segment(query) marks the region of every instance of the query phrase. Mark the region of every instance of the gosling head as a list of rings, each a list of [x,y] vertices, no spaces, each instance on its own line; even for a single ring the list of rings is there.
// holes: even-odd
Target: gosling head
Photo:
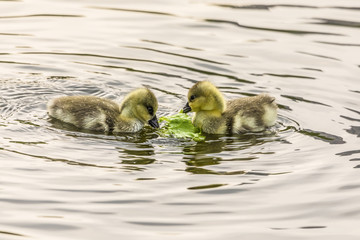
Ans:
[[[156,98],[154,94],[147,88],[139,88],[129,93],[125,98],[122,103],[120,107],[121,115],[128,118],[135,118],[144,123],[148,122],[148,124],[154,128],[159,128],[158,118],[157,120],[156,112],[158,108],[158,103]]]
[[[191,111],[195,112],[204,111],[217,111],[221,113],[225,111],[226,104],[224,99],[221,93],[211,82],[207,81],[200,81],[190,88],[188,94],[188,101],[183,109],[183,112],[186,113]]]

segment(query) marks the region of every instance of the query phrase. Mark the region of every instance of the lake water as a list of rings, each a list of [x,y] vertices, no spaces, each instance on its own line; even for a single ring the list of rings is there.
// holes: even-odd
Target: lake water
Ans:
[[[118,239],[211,239],[285,239],[359,239],[360,199],[360,2],[355,0],[333,1],[270,1],[200,0],[186,1],[164,0],[145,1],[0,0],[0,239],[77,240]],[[140,133],[116,136],[81,132],[51,123],[45,110],[48,99],[65,95],[94,95],[119,101],[132,89],[143,86],[151,88],[159,100],[158,117],[177,113],[185,105],[187,91],[195,82],[208,79],[217,85],[228,99],[268,92],[277,99],[280,109],[275,132],[237,136],[208,136],[204,142],[161,137],[158,130],[147,128]]]

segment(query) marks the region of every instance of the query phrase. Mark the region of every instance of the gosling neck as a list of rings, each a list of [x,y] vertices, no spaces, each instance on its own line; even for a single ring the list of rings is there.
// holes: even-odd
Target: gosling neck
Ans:
[[[215,95],[214,93],[212,96],[212,100],[214,103],[214,107],[210,112],[209,110],[209,114],[216,115],[218,112],[221,115],[226,109],[226,103],[224,98],[221,93],[222,92],[217,91]]]
[[[128,104],[131,102],[124,102],[120,107],[120,114],[118,117],[118,119],[124,122],[128,122],[129,123],[134,122],[138,122],[142,124],[142,126],[145,122],[141,120],[142,119],[138,117],[137,114],[135,114],[134,110],[136,110],[136,106],[131,105],[133,104]]]

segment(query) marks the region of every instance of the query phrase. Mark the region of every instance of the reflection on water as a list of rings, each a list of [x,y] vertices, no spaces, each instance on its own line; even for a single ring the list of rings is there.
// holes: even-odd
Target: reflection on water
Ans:
[[[301,1],[296,3],[286,1],[276,4],[265,1],[254,2],[175,1],[129,2],[45,0],[0,1],[0,162],[0,204],[3,217],[0,221],[0,239],[36,238],[46,239],[56,231],[58,239],[152,239],[194,239],[239,239],[334,239],[340,236],[347,239],[359,239],[360,233],[355,226],[360,216],[358,190],[360,185],[358,174],[360,157],[359,144],[360,131],[359,92],[359,3],[347,0],[338,3]],[[136,134],[108,135],[79,130],[73,126],[49,119],[46,112],[46,104],[49,99],[65,95],[90,95],[108,98],[118,102],[132,89],[145,86],[153,90],[159,101],[158,117],[175,114],[184,106],[188,90],[196,81],[210,79],[230,99],[267,92],[277,98],[280,113],[276,126],[263,133],[234,136],[207,136],[204,142],[195,142],[188,139],[164,138],[158,131],[148,127]]]

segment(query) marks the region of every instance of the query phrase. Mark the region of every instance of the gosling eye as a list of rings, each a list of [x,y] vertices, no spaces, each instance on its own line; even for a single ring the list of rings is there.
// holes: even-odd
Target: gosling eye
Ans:
[[[154,112],[153,107],[149,106],[148,105],[147,110],[150,115],[153,115]]]
[[[197,96],[193,95],[190,97],[190,102],[192,102],[196,97]]]

